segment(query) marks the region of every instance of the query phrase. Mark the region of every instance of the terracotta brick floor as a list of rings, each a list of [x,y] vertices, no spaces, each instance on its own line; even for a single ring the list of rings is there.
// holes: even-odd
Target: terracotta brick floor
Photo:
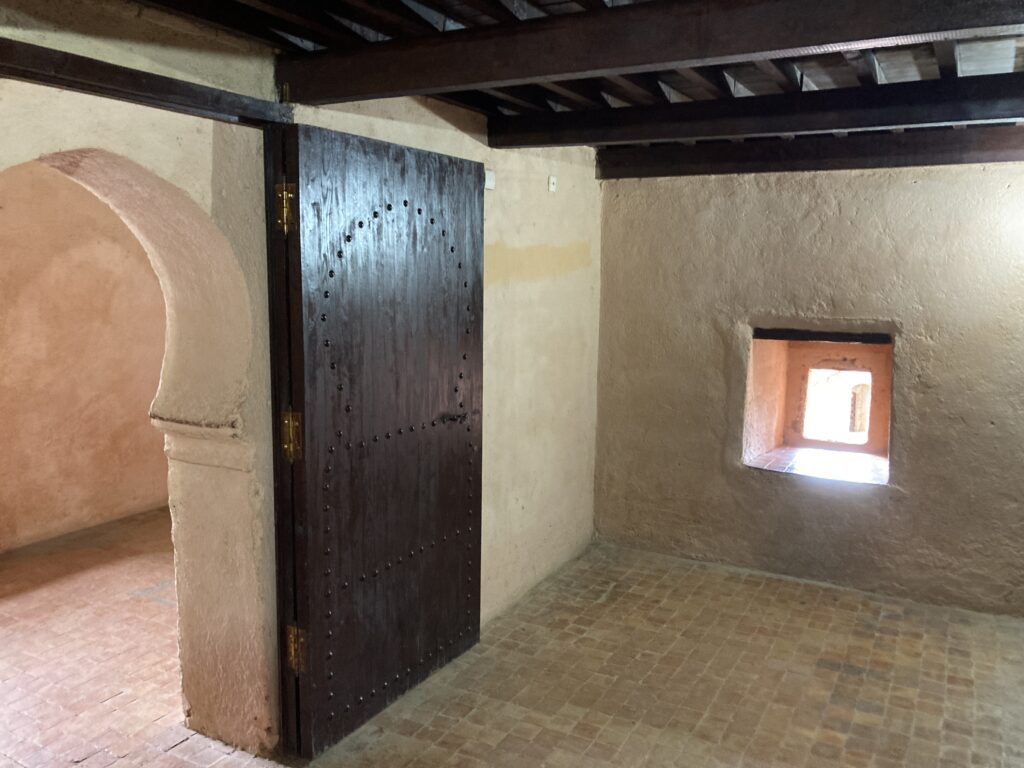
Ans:
[[[1024,621],[940,608],[598,545],[486,627],[482,643],[315,762],[317,767],[644,766],[819,766],[1024,767]],[[0,558],[0,767],[47,765],[271,766],[188,731],[180,725],[174,645],[172,571],[165,518],[151,516],[117,527],[102,540],[60,544],[59,557],[42,558],[43,549]]]
[[[0,768],[56,766],[160,766],[168,768],[193,768],[219,761],[224,766],[264,763],[184,728],[176,638],[176,605],[169,516],[166,509],[0,556]]]

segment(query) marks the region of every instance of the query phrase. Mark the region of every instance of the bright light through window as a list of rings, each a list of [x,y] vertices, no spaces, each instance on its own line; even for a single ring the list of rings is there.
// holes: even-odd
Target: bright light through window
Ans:
[[[803,434],[805,438],[819,441],[863,446],[868,440],[872,377],[870,372],[828,369],[811,369],[809,373]]]

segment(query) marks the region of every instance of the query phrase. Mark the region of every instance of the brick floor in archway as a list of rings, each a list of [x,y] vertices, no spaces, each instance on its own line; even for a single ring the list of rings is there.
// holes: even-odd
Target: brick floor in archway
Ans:
[[[183,725],[176,633],[176,604],[169,514],[165,509],[0,555],[0,768],[56,766],[160,766],[188,768],[198,765],[256,763],[250,756],[192,732]]]

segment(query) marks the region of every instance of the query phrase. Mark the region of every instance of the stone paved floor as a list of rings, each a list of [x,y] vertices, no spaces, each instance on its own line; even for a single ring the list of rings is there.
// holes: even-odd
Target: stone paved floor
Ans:
[[[933,607],[599,545],[528,595],[511,611],[487,626],[482,643],[314,763],[314,768],[659,766],[678,768],[816,766],[1024,767],[1024,621]],[[147,516],[51,544],[0,557],[0,768],[47,766],[274,766],[194,733],[181,726],[174,633],[173,566],[165,514]]]
[[[939,608],[599,545],[528,595],[515,609],[487,626],[482,644],[400,701],[318,762],[325,766],[461,766],[465,768],[488,766],[649,766],[691,768],[710,766],[851,766],[944,768],[948,766],[1024,766],[1024,625],[1023,621]]]

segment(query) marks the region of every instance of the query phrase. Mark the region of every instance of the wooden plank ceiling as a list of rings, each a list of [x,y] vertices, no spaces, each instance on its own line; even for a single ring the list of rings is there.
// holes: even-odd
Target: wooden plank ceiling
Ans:
[[[500,147],[589,145],[604,149],[600,165],[616,175],[631,175],[630,162],[650,176],[657,173],[659,156],[666,158],[666,172],[683,173],[681,157],[696,157],[692,167],[705,168],[704,159],[729,157],[729,147],[702,152],[708,145],[769,144],[766,157],[791,159],[804,141],[819,167],[830,167],[830,157],[848,157],[852,146],[842,147],[845,136],[865,132],[888,136],[1024,123],[1024,3],[1019,0],[829,0],[362,0],[146,0],[150,4],[257,39],[280,50],[279,79],[293,102],[322,104],[399,95],[434,95],[487,114],[492,145]],[[966,148],[1008,141],[1019,152],[1016,136],[1005,130],[984,138],[927,140],[921,146],[941,145],[948,156],[959,142]],[[861,152],[906,151],[908,140],[857,143]],[[776,143],[796,140],[796,145],[780,150]],[[749,146],[738,157],[757,155]],[[777,167],[797,164],[781,159]]]

